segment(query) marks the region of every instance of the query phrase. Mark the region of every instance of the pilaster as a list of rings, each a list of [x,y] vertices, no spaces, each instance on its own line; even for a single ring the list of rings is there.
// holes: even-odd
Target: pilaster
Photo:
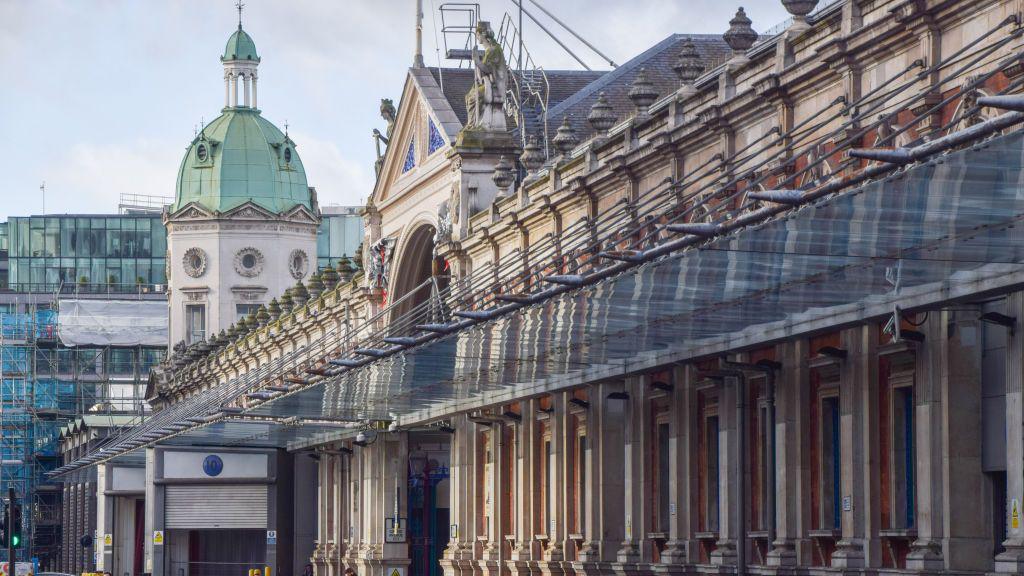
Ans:
[[[1007,334],[1005,407],[1006,411],[1006,492],[1007,510],[1004,511],[1007,537],[1003,543],[1004,551],[995,557],[995,571],[1001,573],[1024,574],[1024,524],[1019,520],[1014,524],[1012,514],[1014,503],[1018,506],[1024,496],[1024,334],[1019,327],[1020,319],[1024,317],[1024,293],[1016,292],[1007,296],[1006,315],[1017,318],[1017,329]]]
[[[571,567],[575,573],[588,576],[612,574],[612,564],[616,559],[616,551],[625,537],[623,504],[625,492],[623,473],[624,463],[624,428],[626,417],[626,403],[622,400],[608,398],[609,394],[624,392],[624,384],[620,380],[591,384],[588,420],[588,443],[585,461],[586,471],[585,503],[586,507],[584,543]]]
[[[864,412],[866,407],[862,401],[862,389],[870,381],[871,348],[866,339],[870,331],[866,325],[845,330],[842,335],[843,346],[847,356],[841,361],[839,393],[840,433],[840,483],[843,500],[841,519],[841,534],[831,558],[833,568],[855,569],[865,567],[864,543],[865,513],[868,509],[868,487],[861,482],[859,473],[864,468],[870,445],[863,444]]]
[[[799,502],[802,495],[799,420],[801,389],[806,387],[806,344],[801,340],[780,345],[783,366],[776,379],[776,421],[775,425],[776,443],[776,536],[766,561],[770,567],[791,567],[797,565],[796,542],[800,535],[799,526]]]
[[[922,571],[940,571],[944,565],[941,541],[943,520],[942,494],[944,490],[945,480],[941,464],[943,458],[941,438],[942,427],[941,382],[944,376],[948,341],[945,329],[949,312],[930,312],[922,329],[925,334],[925,341],[918,345],[916,357],[916,380],[914,385],[915,419],[914,423],[916,472],[915,477],[915,518],[917,537],[912,544],[906,563],[908,569]]]

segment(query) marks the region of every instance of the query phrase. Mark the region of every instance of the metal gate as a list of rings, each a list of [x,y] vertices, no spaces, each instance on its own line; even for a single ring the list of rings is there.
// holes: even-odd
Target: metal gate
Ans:
[[[189,529],[222,528],[240,529],[251,528],[265,529],[267,525],[268,486],[264,484],[244,484],[242,485],[167,485],[165,491],[165,528],[170,529]]]

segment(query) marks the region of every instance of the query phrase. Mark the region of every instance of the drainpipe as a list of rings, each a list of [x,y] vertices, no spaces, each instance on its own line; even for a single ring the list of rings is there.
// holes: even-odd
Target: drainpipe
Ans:
[[[774,544],[776,533],[777,507],[776,498],[777,473],[776,468],[776,456],[777,452],[775,423],[776,415],[775,371],[782,367],[777,361],[762,360],[755,364],[725,361],[723,365],[736,369],[760,372],[766,377],[767,422],[769,437],[770,474],[768,475],[767,494],[768,521],[767,526],[767,537],[769,552]]]

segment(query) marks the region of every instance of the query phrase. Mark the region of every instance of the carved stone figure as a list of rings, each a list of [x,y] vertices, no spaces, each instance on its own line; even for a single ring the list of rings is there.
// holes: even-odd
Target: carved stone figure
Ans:
[[[438,223],[434,240],[435,246],[450,241],[453,226],[449,200],[444,200],[438,208]]]
[[[381,99],[380,110],[381,117],[387,122],[386,136],[389,140],[391,136],[397,119],[397,112],[392,100],[387,98]]]
[[[367,275],[371,288],[387,289],[392,252],[392,242],[389,238],[384,238],[369,247],[369,267],[367,271]]]
[[[475,67],[475,81],[473,89],[467,96],[467,106],[470,112],[469,125],[479,129],[501,131],[507,130],[505,115],[503,107],[508,84],[508,66],[501,47],[498,43],[488,22],[481,21],[477,23],[476,34],[477,42],[480,48],[474,47],[472,56]]]

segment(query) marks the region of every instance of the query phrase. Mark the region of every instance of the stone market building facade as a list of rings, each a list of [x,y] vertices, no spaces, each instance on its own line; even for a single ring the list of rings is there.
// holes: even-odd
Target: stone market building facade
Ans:
[[[71,466],[113,466],[133,450],[155,455],[177,445],[200,451],[229,436],[233,447],[274,445],[290,454],[311,453],[317,464],[316,542],[311,560],[318,575],[639,574],[1024,573],[1022,389],[1024,278],[1016,233],[1021,169],[1022,4],[1016,0],[847,0],[826,4],[783,1],[794,19],[774,33],[757,36],[741,8],[724,35],[673,35],[610,72],[545,72],[551,88],[540,113],[528,104],[526,78],[510,67],[487,22],[478,22],[474,70],[411,67],[397,111],[384,106],[388,144],[367,209],[362,268],[329,267],[302,281],[237,329],[176,352],[151,380],[150,398],[163,417]]]

